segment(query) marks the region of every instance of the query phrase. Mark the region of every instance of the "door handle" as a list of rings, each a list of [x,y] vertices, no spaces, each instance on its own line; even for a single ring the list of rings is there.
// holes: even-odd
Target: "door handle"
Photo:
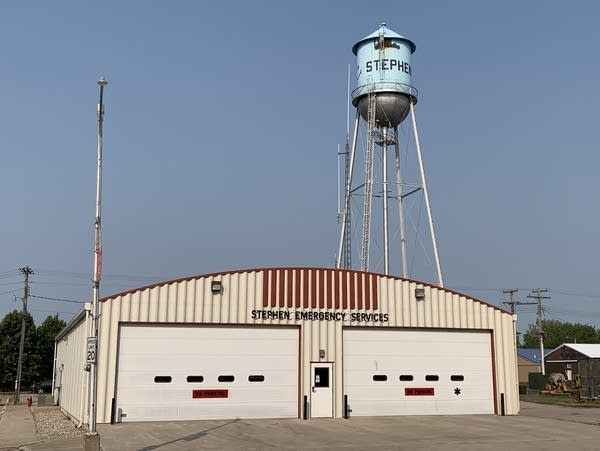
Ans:
[[[312,392],[315,393],[316,393],[316,391],[315,387],[312,387]]]

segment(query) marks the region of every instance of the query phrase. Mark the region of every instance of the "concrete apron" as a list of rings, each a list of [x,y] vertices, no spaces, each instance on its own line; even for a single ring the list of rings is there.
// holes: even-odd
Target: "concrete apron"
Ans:
[[[36,432],[36,429],[31,410],[27,405],[18,405],[6,404],[3,408],[3,413],[0,418],[0,449],[4,448],[19,447],[39,442]]]

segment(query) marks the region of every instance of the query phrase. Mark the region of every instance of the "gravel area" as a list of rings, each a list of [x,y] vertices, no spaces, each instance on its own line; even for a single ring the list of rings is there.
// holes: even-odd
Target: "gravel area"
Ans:
[[[76,428],[75,424],[64,414],[60,411],[60,407],[33,407],[32,411],[37,431],[38,437],[41,439],[50,439],[64,437],[74,437],[82,435],[85,433],[84,428]]]

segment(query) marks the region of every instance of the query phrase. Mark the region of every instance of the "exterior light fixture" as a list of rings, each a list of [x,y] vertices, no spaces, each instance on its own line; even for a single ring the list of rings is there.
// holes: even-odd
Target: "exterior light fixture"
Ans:
[[[424,288],[416,288],[415,291],[415,297],[417,301],[423,301],[425,298],[425,292]]]
[[[220,294],[223,292],[223,288],[222,283],[221,281],[212,281],[211,284],[211,290],[212,294]]]
[[[326,355],[326,351],[324,349],[320,349],[319,352],[319,357],[321,358],[325,358]]]

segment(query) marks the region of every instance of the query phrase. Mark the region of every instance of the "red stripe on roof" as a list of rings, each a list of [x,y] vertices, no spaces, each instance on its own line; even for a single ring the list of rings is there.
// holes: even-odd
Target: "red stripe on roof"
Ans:
[[[327,277],[327,309],[331,309],[333,305],[333,298],[335,298],[335,292],[334,279],[333,272],[331,271],[326,271],[325,273]]]
[[[277,291],[277,276],[279,272],[279,270],[271,271],[270,297],[270,301],[269,306],[274,307],[276,307]]]
[[[351,275],[347,272],[341,272],[340,275],[341,283],[342,287],[341,292],[341,304],[343,309],[349,308],[348,307],[348,280],[350,276]]]
[[[359,309],[363,309],[364,291],[364,274],[358,274],[357,277],[357,308]]]
[[[278,273],[278,280],[279,284],[278,291],[278,300],[279,300],[278,304],[280,308],[285,307],[285,296],[287,291],[286,288],[286,282],[285,278],[286,274],[286,270],[279,270]]]
[[[269,295],[269,280],[272,271],[268,270],[270,271],[265,271],[263,277],[263,307],[268,307],[270,298]]]
[[[295,284],[295,288],[294,292],[295,294],[294,305],[296,308],[300,308],[302,306],[301,301],[301,279],[302,271],[298,270],[294,270],[294,274],[295,278],[294,282]]]
[[[378,278],[374,274],[370,274],[370,275],[372,282],[372,295],[371,306],[373,310],[377,310],[378,308]]]
[[[317,275],[319,281],[318,298],[318,302],[319,308],[324,308],[325,306],[326,287],[325,289],[326,282],[326,272],[324,271],[319,271],[318,270]]]
[[[309,306],[309,287],[310,289],[309,282],[309,278],[310,272],[311,271],[307,270],[306,271],[302,271],[303,282],[302,284],[303,288],[302,299],[303,300],[302,304],[303,308],[308,308]]]
[[[355,309],[356,307],[355,297],[356,295],[356,278],[357,274],[355,273],[350,273],[349,276],[349,294],[348,292],[349,300],[349,305],[350,309]]]
[[[310,307],[313,308],[317,308],[317,271],[316,269],[312,269],[311,271],[310,269]]]
[[[504,313],[511,314],[507,310],[472,296],[447,288],[442,288],[435,284],[396,276],[373,273],[366,273],[355,270],[322,268],[305,268],[292,268],[297,271],[299,288],[304,288],[298,298],[296,305],[302,304],[306,309],[308,303],[306,274],[311,270],[320,271],[332,270],[338,274],[338,280],[342,284],[336,283],[336,290],[337,296],[342,298],[341,303],[341,308],[348,308],[348,298],[352,299],[353,284],[349,282],[358,274],[369,274],[373,279],[372,291],[373,295],[371,305],[373,309],[377,308],[378,302],[378,291],[377,282],[379,278],[399,280],[416,283],[448,293],[456,294]],[[113,299],[168,285],[197,280],[222,277],[227,275],[257,273],[263,273],[263,306],[268,308],[271,298],[268,287],[272,272],[291,268],[248,268],[189,276],[162,281],[112,294],[100,299],[100,302],[106,302]],[[352,293],[347,293],[350,285]]]

